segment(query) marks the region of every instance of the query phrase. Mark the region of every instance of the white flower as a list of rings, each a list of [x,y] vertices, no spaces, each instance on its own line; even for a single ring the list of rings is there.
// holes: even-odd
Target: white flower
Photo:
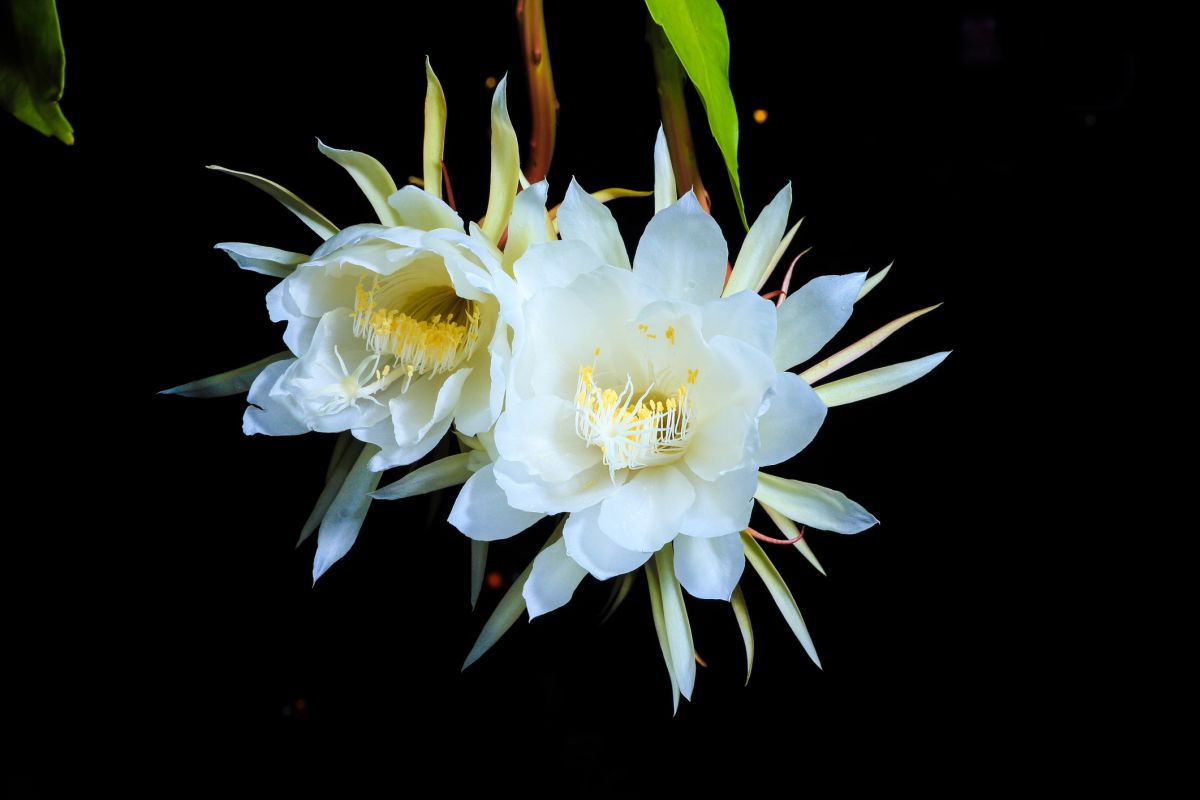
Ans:
[[[427,232],[413,227],[354,226],[330,239],[267,296],[273,319],[288,321],[288,343],[298,358],[269,365],[250,390],[250,402],[262,407],[247,409],[244,425],[247,434],[352,431],[355,437],[381,447],[371,464],[373,470],[411,462],[426,454],[457,419],[460,429],[472,434],[489,428],[500,410],[504,369],[493,380],[492,362],[505,363],[508,356],[507,330],[499,321],[499,305],[492,290],[493,276],[501,270],[498,252],[464,234],[457,214],[416,187],[404,187],[389,199],[395,206],[420,208],[437,227]]]
[[[514,198],[489,204],[490,234],[472,223],[469,236],[459,215],[437,196],[414,185],[396,189],[383,167],[370,157],[320,146],[323,152],[347,166],[373,203],[382,223],[357,225],[332,235],[267,295],[271,320],[288,322],[284,340],[295,357],[271,364],[254,380],[244,421],[244,432],[277,435],[350,430],[355,438],[381,448],[368,464],[373,472],[412,462],[428,453],[453,424],[470,436],[491,427],[502,405],[509,352],[508,329],[500,318],[495,282],[508,279],[503,266],[519,253],[502,254],[494,243],[509,221]],[[504,83],[497,87],[493,109],[493,158],[516,185],[515,145],[504,104]],[[511,217],[511,226],[523,232],[521,245],[545,239],[544,187],[537,187],[515,204],[537,208]],[[241,262],[254,245],[218,244]]]
[[[655,552],[674,541],[676,575],[694,597],[728,599],[745,565],[739,534],[749,523],[759,467],[773,465],[795,454],[813,439],[827,410],[814,391],[796,375],[779,371],[770,356],[776,340],[776,306],[750,291],[721,299],[728,251],[718,227],[690,194],[655,216],[639,243],[632,270],[602,263],[589,247],[571,240],[534,247],[517,266],[518,285],[525,289],[526,275],[544,278],[546,262],[568,263],[581,272],[564,285],[539,285],[524,303],[522,342],[513,362],[509,399],[494,431],[499,460],[469,481],[451,518],[469,536],[486,539],[517,532],[498,524],[494,508],[474,510],[475,496],[484,482],[494,480],[513,510],[542,514],[572,512],[564,531],[564,554],[580,567],[562,578],[579,580],[585,570],[602,580],[637,569]],[[571,233],[569,205],[595,209],[573,185],[559,218],[566,237]],[[538,567],[526,589],[532,612],[551,610],[537,603]],[[851,303],[862,277],[851,279]]]
[[[533,247],[514,265],[521,311],[510,314],[516,334],[506,405],[494,428],[495,460],[467,479],[449,520],[473,540],[486,541],[512,536],[547,514],[569,513],[560,532],[536,558],[521,593],[532,618],[565,604],[586,573],[602,580],[647,567],[672,679],[689,697],[695,669],[679,585],[695,597],[730,600],[751,551],[743,540],[756,496],[782,518],[844,533],[855,533],[877,523],[875,517],[839,492],[759,472],[792,457],[813,440],[830,406],[890,391],[932,369],[944,353],[880,376],[854,376],[831,401],[790,369],[815,355],[846,322],[865,287],[866,273],[815,278],[777,306],[757,293],[791,239],[784,236],[791,189],[786,186],[752,226],[727,282],[727,246],[719,228],[691,194],[659,210],[647,226],[630,266],[611,214],[573,183],[557,216],[562,240]],[[830,360],[820,378],[857,356],[846,351]],[[674,186],[656,187],[657,198],[674,196]],[[666,161],[661,133],[655,161]]]
[[[415,461],[429,452],[454,423],[466,436],[488,431],[502,409],[510,351],[510,332],[500,313],[499,293],[514,294],[511,265],[528,247],[550,237],[544,183],[516,193],[520,178],[517,141],[505,105],[506,79],[497,86],[491,108],[491,169],[487,215],[480,224],[468,224],[441,198],[445,103],[440,84],[427,62],[423,188],[409,185],[399,189],[382,164],[366,154],[320,146],[321,152],[346,169],[367,198],[380,221],[340,229],[296,195],[263,177],[223,169],[272,195],[325,241],[310,255],[243,243],[218,244],[243,268],[283,279],[266,295],[270,319],[288,323],[283,338],[288,351],[235,370],[171,389],[166,393],[207,397],[250,391],[243,426],[246,434],[290,435],[308,432],[349,432],[359,442],[339,438],[325,488],[300,536],[301,542],[319,527],[314,580],[349,550],[357,537],[382,469]]]

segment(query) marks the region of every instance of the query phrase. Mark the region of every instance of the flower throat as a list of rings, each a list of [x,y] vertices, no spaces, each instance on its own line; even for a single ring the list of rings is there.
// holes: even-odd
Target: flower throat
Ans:
[[[481,312],[477,303],[460,297],[448,286],[435,286],[402,295],[397,303],[389,303],[388,280],[376,278],[369,290],[360,282],[356,289],[355,309],[353,314],[355,335],[364,340],[369,348],[382,358],[391,357],[394,363],[386,366],[382,374],[398,371],[406,377],[405,389],[414,376],[435,375],[453,370],[471,357],[479,340]]]

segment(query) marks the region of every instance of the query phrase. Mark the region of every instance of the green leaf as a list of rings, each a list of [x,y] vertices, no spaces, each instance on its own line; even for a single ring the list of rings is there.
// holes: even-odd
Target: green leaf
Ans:
[[[293,356],[289,351],[282,351],[242,367],[160,391],[159,394],[199,398],[211,398],[228,396],[246,392],[258,376],[268,365]]]
[[[11,0],[0,13],[0,105],[21,121],[46,136],[53,136],[68,145],[74,144],[73,128],[62,113],[59,103],[64,90],[65,58],[55,0]]]
[[[748,228],[740,186],[737,158],[739,131],[737,112],[729,82],[730,45],[724,16],[716,0],[645,0],[652,17],[664,30],[671,45],[703,101],[711,131],[723,155],[742,222]]]

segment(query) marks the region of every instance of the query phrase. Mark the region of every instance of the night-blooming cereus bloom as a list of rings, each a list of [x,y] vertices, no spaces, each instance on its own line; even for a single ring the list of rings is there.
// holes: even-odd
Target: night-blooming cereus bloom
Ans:
[[[756,221],[726,282],[728,248],[719,228],[690,192],[674,203],[661,135],[656,153],[658,212],[648,224],[630,264],[611,215],[573,183],[557,216],[562,240],[533,247],[514,265],[521,304],[506,404],[494,432],[495,461],[467,480],[449,520],[471,538],[487,541],[514,535],[546,515],[566,513],[565,524],[534,562],[521,591],[532,618],[565,604],[586,573],[604,581],[646,566],[661,641],[675,687],[687,698],[694,680],[694,660],[680,586],[695,598],[732,599],[748,559],[769,584],[779,579],[748,529],[755,496],[777,513],[785,530],[794,520],[822,529],[854,534],[876,523],[874,516],[839,492],[759,472],[796,455],[814,438],[833,402],[790,369],[818,352],[845,323],[865,286],[866,273],[817,277],[777,306],[757,293],[787,245],[784,235],[791,191],[786,186]],[[875,381],[868,372],[833,393],[839,403],[889,391],[932,369],[943,353],[913,369]],[[816,657],[797,610],[780,604],[811,656]]]
[[[528,242],[547,239],[544,187],[523,192],[524,215],[512,215],[519,176],[517,142],[505,105],[505,80],[497,86],[492,105],[492,171],[488,210],[482,226],[465,222],[441,196],[445,105],[439,82],[428,65],[423,185],[399,188],[381,164],[366,154],[320,146],[321,152],[346,169],[369,200],[379,221],[339,229],[292,193],[255,175],[233,173],[272,194],[326,241],[309,255],[242,243],[218,244],[243,268],[283,278],[266,296],[270,319],[288,323],[283,339],[289,351],[215,378],[170,390],[182,394],[227,394],[250,387],[243,427],[247,434],[292,435],[310,431],[350,434],[339,443],[327,488],[301,534],[301,542],[320,524],[314,579],[349,550],[356,537],[381,470],[421,459],[454,426],[467,436],[489,430],[502,408],[509,355],[509,331],[501,318],[495,283],[508,279],[505,270]],[[507,227],[510,246],[504,253],[497,247]]]

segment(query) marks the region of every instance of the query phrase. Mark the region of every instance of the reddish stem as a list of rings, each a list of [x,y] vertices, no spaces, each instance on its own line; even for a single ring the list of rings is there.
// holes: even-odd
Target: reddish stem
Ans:
[[[802,525],[798,536],[792,539],[779,539],[765,535],[752,528],[746,528],[746,531],[752,536],[760,541],[776,545],[791,545],[797,543],[803,538],[805,529]]]
[[[521,29],[521,35],[531,103],[532,127],[529,161],[526,166],[525,175],[532,184],[546,178],[555,146],[556,121],[559,103],[555,93],[548,48],[543,4],[542,0],[518,0],[516,12]]]
[[[442,174],[446,195],[446,201],[452,210],[456,210],[456,206],[453,193],[449,174],[443,160],[441,163]]]

